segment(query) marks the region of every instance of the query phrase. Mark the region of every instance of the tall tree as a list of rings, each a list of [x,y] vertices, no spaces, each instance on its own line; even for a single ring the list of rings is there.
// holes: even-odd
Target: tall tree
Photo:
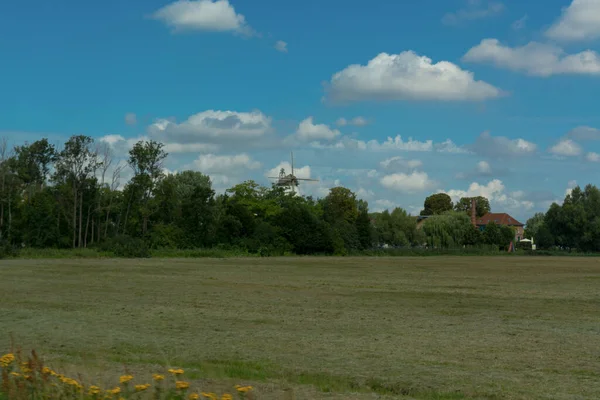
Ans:
[[[439,215],[449,211],[453,210],[453,204],[452,200],[448,194],[442,193],[438,193],[430,196],[425,199],[424,204],[424,208],[420,214],[425,216],[432,215]]]
[[[72,214],[71,218],[72,236],[72,247],[83,247],[83,187],[88,180],[95,180],[95,176],[98,169],[103,163],[98,159],[98,155],[93,146],[94,141],[91,137],[82,135],[77,135],[72,137],[66,142],[62,151],[60,152],[55,165],[55,173],[52,179],[58,184],[67,185],[71,187],[71,199]]]
[[[524,235],[527,238],[534,238],[534,243],[537,236],[540,229],[544,223],[545,217],[544,213],[539,212],[527,220],[525,228]]]
[[[134,175],[131,182],[131,189],[125,220],[127,225],[129,212],[134,200],[141,219],[141,231],[142,235],[146,235],[148,228],[148,222],[150,217],[158,208],[156,202],[152,201],[157,184],[164,177],[163,168],[163,162],[168,154],[163,150],[164,144],[151,140],[149,141],[138,141],[129,152],[128,164],[132,168]]]
[[[454,211],[465,212],[470,218],[471,214],[471,203],[472,199],[476,199],[476,213],[477,219],[490,212],[491,212],[490,204],[488,199],[482,196],[478,196],[476,197],[464,197],[459,200],[454,206]]]
[[[361,249],[367,249],[371,247],[373,243],[373,229],[371,223],[371,219],[369,215],[368,208],[368,203],[363,200],[358,200],[358,215],[356,221],[356,227],[358,238],[360,245]]]

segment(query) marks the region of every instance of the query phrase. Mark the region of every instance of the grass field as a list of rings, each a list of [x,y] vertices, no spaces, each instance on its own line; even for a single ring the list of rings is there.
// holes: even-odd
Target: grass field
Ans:
[[[124,260],[0,260],[0,353],[10,345],[10,332],[24,349],[36,348],[57,368],[82,370],[97,381],[113,379],[126,363],[137,374],[153,373],[161,364],[186,368],[189,378],[206,388],[224,388],[236,383],[255,385],[258,399],[294,398],[299,399],[363,399],[401,397],[424,399],[600,399],[600,258],[493,257],[365,258],[306,258],[174,259]]]

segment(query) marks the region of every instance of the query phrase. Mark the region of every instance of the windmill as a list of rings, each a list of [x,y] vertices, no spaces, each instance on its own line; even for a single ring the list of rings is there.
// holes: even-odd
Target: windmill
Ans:
[[[295,191],[295,187],[299,186],[299,181],[315,181],[313,182],[319,181],[315,179],[301,178],[297,178],[294,174],[294,163],[293,152],[291,152],[291,174],[286,174],[284,168],[281,168],[278,177],[268,177],[271,179],[277,179],[275,185],[281,187],[290,187],[293,193]]]

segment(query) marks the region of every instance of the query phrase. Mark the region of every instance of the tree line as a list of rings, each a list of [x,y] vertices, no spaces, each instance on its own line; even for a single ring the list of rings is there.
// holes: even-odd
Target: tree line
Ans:
[[[138,141],[129,151],[125,160],[117,161],[108,146],[84,135],[74,135],[59,149],[44,139],[10,148],[6,140],[0,142],[0,248],[98,248],[124,252],[141,251],[145,249],[239,248],[254,253],[273,255],[288,253],[303,254],[343,254],[385,246],[400,247],[427,246],[443,248],[486,244],[505,247],[510,233],[503,227],[489,227],[483,233],[471,226],[470,219],[470,199],[462,199],[454,205],[447,195],[437,194],[426,198],[422,214],[437,216],[425,220],[421,229],[417,225],[417,219],[401,208],[377,213],[370,212],[367,203],[346,187],[334,187],[324,199],[296,195],[278,186],[265,187],[251,180],[237,184],[220,194],[215,193],[209,176],[197,171],[186,171],[165,175],[163,165],[168,155],[162,143],[151,140]],[[487,199],[477,197],[477,212],[482,215],[490,209]],[[133,177],[122,185],[120,180],[125,168],[129,168]],[[554,225],[545,225],[555,233]]]

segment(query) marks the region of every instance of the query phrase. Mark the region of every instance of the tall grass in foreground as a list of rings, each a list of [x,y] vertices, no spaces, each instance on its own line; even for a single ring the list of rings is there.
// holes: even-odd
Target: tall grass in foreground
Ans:
[[[190,383],[183,379],[184,369],[170,369],[164,374],[152,374],[152,384],[145,381],[137,383],[135,377],[126,371],[112,388],[103,388],[90,382],[85,383],[85,378],[79,374],[76,378],[68,377],[46,366],[34,350],[27,359],[22,358],[22,353],[18,350],[0,357],[1,380],[0,385],[0,400],[51,399],[79,400],[140,399],[169,400],[197,400],[201,398],[216,400],[234,400],[234,395],[227,393],[218,394],[210,392],[203,392],[192,388]],[[236,385],[233,391],[239,399],[254,399],[251,386],[242,386]]]

